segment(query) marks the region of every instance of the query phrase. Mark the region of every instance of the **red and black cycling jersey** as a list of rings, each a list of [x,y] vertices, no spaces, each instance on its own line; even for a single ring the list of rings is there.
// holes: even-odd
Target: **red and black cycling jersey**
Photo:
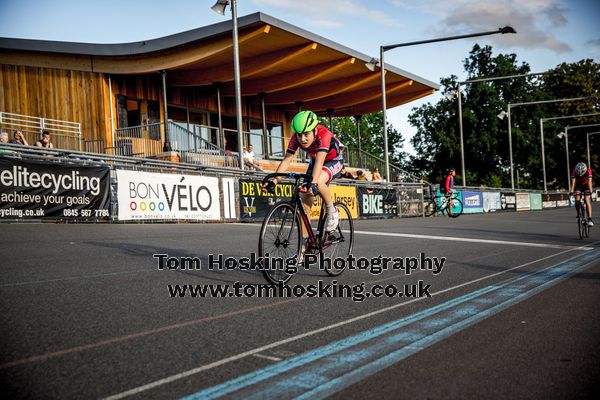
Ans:
[[[322,125],[317,125],[315,132],[315,138],[312,144],[305,150],[311,159],[315,159],[317,152],[325,152],[327,153],[325,161],[338,160],[342,159],[342,154],[344,147],[337,137]],[[289,142],[287,153],[294,155],[298,148],[302,148],[298,139],[297,135],[293,135]]]
[[[575,184],[580,185],[587,186],[589,183],[589,181],[592,176],[592,172],[591,168],[588,168],[585,174],[581,176],[577,176],[575,169],[573,169],[571,175],[571,179],[575,179]]]

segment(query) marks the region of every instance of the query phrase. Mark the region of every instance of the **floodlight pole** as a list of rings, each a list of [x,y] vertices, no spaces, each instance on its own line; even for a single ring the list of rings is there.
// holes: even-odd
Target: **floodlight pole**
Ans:
[[[517,32],[510,26],[506,26],[497,30],[470,34],[447,37],[411,42],[396,44],[392,45],[380,46],[381,86],[382,84],[382,112],[383,128],[386,174],[386,179],[390,180],[390,171],[388,149],[387,122],[386,111],[386,96],[385,73],[384,52],[396,48],[438,42],[455,40],[459,39],[484,36],[496,34],[515,33]],[[460,118],[461,130],[461,149],[462,171],[462,176],[463,186],[466,186],[464,163],[464,150],[462,134],[462,118]]]

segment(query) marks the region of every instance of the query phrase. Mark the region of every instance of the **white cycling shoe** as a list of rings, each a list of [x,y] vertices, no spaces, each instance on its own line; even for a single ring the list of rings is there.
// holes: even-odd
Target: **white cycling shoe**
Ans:
[[[593,227],[594,225],[593,221],[589,219],[588,218],[587,223],[588,227]]]
[[[331,232],[336,230],[338,226],[339,220],[339,211],[336,210],[334,214],[332,215],[327,214],[326,230],[327,232]]]

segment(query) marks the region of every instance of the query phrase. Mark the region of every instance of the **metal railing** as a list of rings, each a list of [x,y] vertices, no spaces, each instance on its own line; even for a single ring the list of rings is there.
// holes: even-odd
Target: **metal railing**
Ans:
[[[151,157],[163,151],[163,144],[161,138],[161,122],[151,124],[115,129],[115,143],[113,147],[106,147],[104,153],[112,155],[142,157]]]
[[[5,112],[0,112],[0,129],[6,131],[12,137],[12,131],[19,130],[23,133],[29,145],[35,145],[40,138],[43,131],[47,131],[51,133],[51,141],[54,147],[58,148],[82,151],[82,145],[81,124],[76,122],[66,121]]]
[[[177,123],[178,122],[169,121],[169,138],[171,146],[174,151],[186,151],[199,152],[204,150],[217,151],[223,153],[225,151],[209,140],[213,137],[218,137],[219,131],[218,127],[213,127],[195,124]]]
[[[385,168],[385,160],[382,159],[365,151],[347,147],[344,151],[344,160],[346,164],[351,167],[366,169],[372,172],[377,166],[381,175]],[[390,171],[391,177],[390,182],[419,182],[419,178],[413,174],[406,171],[397,166],[390,164]]]

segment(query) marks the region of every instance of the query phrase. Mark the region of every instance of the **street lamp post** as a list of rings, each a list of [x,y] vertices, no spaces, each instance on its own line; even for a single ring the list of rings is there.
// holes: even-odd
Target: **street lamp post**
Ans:
[[[546,171],[545,166],[545,156],[544,135],[543,126],[545,121],[558,120],[573,118],[580,118],[600,115],[600,113],[592,113],[588,114],[585,114],[566,116],[546,118],[541,118],[540,121],[541,148],[542,156],[543,175],[544,191],[547,191]],[[579,128],[583,127],[596,126],[600,124],[591,124],[589,125],[584,125],[576,126]],[[570,128],[575,128],[574,126]]]
[[[564,137],[565,139],[566,156],[567,174],[567,180],[566,185],[567,191],[569,191],[570,171],[569,149],[568,144],[568,131],[569,127],[567,126],[564,132],[559,133],[556,137],[560,138]]]
[[[511,186],[513,190],[515,189],[514,182],[514,173],[513,154],[512,150],[511,117],[511,108],[518,106],[538,104],[542,104],[562,102],[575,101],[587,99],[590,97],[580,97],[578,98],[559,99],[553,100],[549,100],[529,102],[515,103],[508,103],[507,111],[503,111],[497,116],[502,119],[507,116],[508,127],[509,147],[510,166],[511,176]]]
[[[516,33],[516,32],[511,26],[506,26],[497,30],[456,36],[439,38],[427,40],[380,46],[380,59],[379,61],[381,69],[382,104],[382,113],[384,142],[384,146],[386,173],[386,178],[390,181],[390,173],[388,147],[387,125],[386,106],[386,95],[385,70],[384,53],[395,48],[446,41],[497,34]],[[461,151],[463,169],[462,173],[463,177],[463,186],[465,186],[464,167],[464,152]],[[366,65],[371,69],[368,65],[373,65],[373,60]],[[463,147],[461,134],[461,149]],[[461,132],[462,130],[462,121],[461,123]]]
[[[240,169],[244,171],[243,152],[243,140],[242,115],[240,77],[239,52],[238,30],[237,15],[237,0],[218,0],[215,5],[210,8],[214,11],[224,16],[227,5],[230,5],[232,14],[233,34],[234,81],[236,104],[236,116],[238,136],[238,157]]]

